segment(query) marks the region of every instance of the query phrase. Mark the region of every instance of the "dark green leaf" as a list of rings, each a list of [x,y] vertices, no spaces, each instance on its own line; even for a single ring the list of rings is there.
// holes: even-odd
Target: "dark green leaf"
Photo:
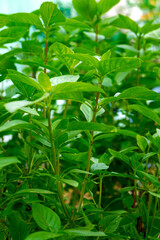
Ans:
[[[55,233],[59,230],[61,226],[61,222],[58,215],[52,210],[51,209],[47,207],[37,203],[38,204],[33,204],[32,208],[33,214],[33,216],[36,222],[39,226],[41,228],[46,231],[49,231]]]

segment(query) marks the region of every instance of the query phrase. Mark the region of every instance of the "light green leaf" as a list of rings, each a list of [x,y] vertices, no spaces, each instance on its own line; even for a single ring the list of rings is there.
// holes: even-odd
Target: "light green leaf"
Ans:
[[[1,126],[0,127],[0,132],[8,131],[14,129],[28,128],[32,128],[33,126],[33,125],[27,122],[20,120],[12,120],[8,122]]]
[[[51,231],[49,232],[57,233],[61,226],[61,222],[59,216],[51,209],[41,204],[37,203],[35,204],[33,204],[32,208],[33,216],[34,220],[35,220],[39,227],[46,231]]]
[[[50,79],[52,86],[59,85],[57,84],[68,82],[75,82],[79,79],[79,75],[64,75],[56,77]]]
[[[67,54],[71,54],[72,56],[73,52],[73,51],[65,45],[61,43],[55,42],[57,43],[52,44],[49,50],[50,51],[52,52],[53,51],[56,55],[68,69],[70,72],[71,73],[73,72],[74,68],[74,67],[80,62],[75,59],[70,58],[66,56],[66,57],[62,55]]]
[[[129,50],[129,51],[137,53],[138,51],[135,47],[125,44],[117,44],[119,45],[115,45],[119,48],[123,48],[121,49]]]
[[[135,33],[137,33],[139,31],[139,27],[137,23],[133,20],[127,16],[122,16],[124,15],[119,14],[119,16],[116,20],[111,23],[113,25],[120,28],[124,29],[128,29]]]
[[[158,115],[151,109],[145,106],[134,104],[133,105],[129,105],[129,109],[130,108],[136,111],[137,111],[143,115],[151,119],[155,122],[158,122],[156,123],[160,124],[160,119]]]
[[[26,113],[28,113],[32,115],[39,116],[38,111],[37,113],[36,109],[28,107],[23,107],[19,109],[23,111]]]
[[[0,157],[0,168],[2,168],[7,166],[11,164],[20,163],[20,161],[16,158],[18,157]]]
[[[42,72],[40,72],[38,76],[38,81],[39,83],[46,92],[52,91],[51,90],[52,88],[50,80],[47,74],[46,74]]]
[[[18,109],[22,109],[23,111],[22,107],[25,107],[31,105],[36,104],[42,101],[48,97],[50,95],[47,93],[45,93],[42,97],[33,101],[21,100],[23,101],[15,101],[7,103],[4,105],[7,110],[7,111],[12,113],[18,110]]]
[[[79,15],[80,15],[86,19],[90,20],[93,19],[93,18],[95,15],[97,11],[97,4],[95,0],[72,0],[73,6]]]
[[[86,230],[79,229],[73,228],[75,229],[70,229],[63,231],[66,233],[72,236],[85,236],[83,237],[87,236],[85,237],[90,236],[104,236],[102,237],[106,236],[104,232],[94,232]]]
[[[61,181],[65,183],[74,187],[78,187],[79,183],[77,181],[70,179],[61,179]]]
[[[13,195],[21,195],[30,193],[41,194],[54,194],[56,193],[47,190],[41,189],[36,189],[33,188],[29,189],[24,189],[20,190]]]
[[[159,23],[157,24],[152,24],[154,20],[153,20],[146,22],[140,30],[143,35],[144,33],[144,35],[155,30],[159,29],[160,28],[160,24]]]
[[[9,22],[8,17],[7,15],[1,15],[0,18],[0,28],[4,27],[8,22]]]
[[[61,11],[57,8],[57,5],[52,2],[45,2],[41,4],[40,9],[40,13],[42,17],[42,19],[44,23],[45,27],[47,27],[51,25],[57,23],[66,21],[65,20],[65,18]]]
[[[14,14],[8,15],[8,21],[14,23],[19,24],[23,24],[23,23],[25,24],[34,25],[38,28],[43,28],[42,22],[40,20],[38,16],[32,13],[16,13]]]
[[[160,194],[158,193],[153,192],[149,191],[147,192],[155,197],[160,198]]]
[[[125,90],[119,95],[118,95],[117,99],[133,99],[150,100],[159,101],[160,99],[160,94],[154,91],[148,89],[144,87],[140,87],[138,86],[136,87],[132,87]]]
[[[140,65],[140,60],[136,58],[128,57],[122,57],[120,58],[113,58],[106,60],[100,61],[98,65],[98,69],[103,75],[104,76],[111,73],[115,71],[123,72],[128,71],[130,71],[134,69],[139,67]]]
[[[109,49],[107,52],[102,55],[101,60],[101,61],[110,59],[111,55],[111,51]]]
[[[64,54],[64,57],[67,57],[77,60],[78,62],[81,61],[88,64],[89,65],[90,65],[96,68],[97,67],[99,62],[98,59],[88,54],[75,53],[73,54]]]
[[[129,99],[146,100],[150,100],[159,101],[160,99],[160,94],[156,92],[143,87],[139,87],[139,86],[137,87],[132,87],[125,90],[116,97],[111,97],[103,99],[99,104],[102,105],[110,103],[108,102],[116,101],[122,99]]]
[[[108,166],[104,163],[94,163],[93,165],[92,163],[91,170],[93,172],[98,171],[105,170],[109,168],[109,166]]]
[[[120,2],[120,0],[100,0],[98,3],[98,11],[99,15],[101,15],[105,13],[110,10],[113,6]]]
[[[136,138],[137,140],[137,144],[142,151],[145,152],[146,146],[147,148],[148,143],[146,138],[138,134]]]
[[[25,240],[44,240],[57,238],[63,235],[64,234],[59,234],[48,232],[43,231],[39,231],[34,233],[33,233],[28,236]]]
[[[42,91],[42,88],[38,82],[32,78],[29,77],[25,75],[14,70],[8,69],[8,73],[7,78],[12,80],[13,83],[19,82],[24,83],[31,86],[36,88],[37,89]]]
[[[76,19],[66,19],[65,24],[64,22],[65,27],[73,27],[75,29],[79,28],[80,29],[86,29],[86,31],[89,27],[87,24],[81,21],[79,21]]]
[[[92,107],[88,105],[90,103],[86,104],[86,102],[84,103],[80,106],[80,109],[83,113],[85,117],[88,122],[91,122],[93,117],[93,112]],[[105,111],[102,107],[98,112],[97,110],[96,117],[103,114]]]

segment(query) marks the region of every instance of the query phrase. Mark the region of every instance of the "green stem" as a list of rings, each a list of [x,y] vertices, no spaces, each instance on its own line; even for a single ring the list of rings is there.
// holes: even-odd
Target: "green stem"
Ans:
[[[140,33],[138,37],[137,35],[137,50],[138,50],[137,54],[137,58],[140,58],[140,54],[141,44],[141,35]],[[140,76],[140,67],[138,67],[137,72],[137,86],[139,86]]]
[[[99,208],[101,208],[102,192],[102,188],[103,178],[102,174],[100,174],[100,178],[99,187]]]
[[[45,49],[45,56],[44,63],[46,66],[48,59],[47,60],[48,51],[48,31],[46,31],[46,36]],[[44,68],[44,73],[46,73],[46,68]]]
[[[65,105],[65,109],[63,114],[63,118],[65,118],[66,117],[69,104],[69,101],[71,100],[67,100]]]
[[[50,109],[49,107],[47,108],[48,120],[49,136],[50,136],[51,150],[52,151],[51,154],[52,152],[51,156],[53,167],[54,165],[55,174],[57,174],[57,170],[56,155],[56,151],[54,141],[52,130],[52,125],[51,118],[50,114],[51,115]]]
[[[149,233],[151,232],[152,228],[155,218],[157,210],[158,198],[157,196],[155,199],[154,211],[153,212],[152,221],[151,221]]]
[[[51,148],[51,156],[52,162],[54,169],[55,172],[54,173],[59,176],[59,164],[58,165],[57,167],[57,162],[59,163],[59,160],[57,161],[56,150],[54,142],[53,134],[52,129],[51,114],[49,106],[48,108],[47,106],[48,122],[49,134],[50,138]],[[64,201],[62,187],[58,179],[57,184],[58,196],[60,201],[65,214],[68,219],[71,220],[66,208]]]
[[[82,187],[80,199],[77,210],[77,212],[79,212],[81,208],[84,197],[86,184],[87,182],[88,177],[88,173],[86,173],[82,184]],[[91,131],[91,139],[89,144],[88,155],[87,160],[86,171],[89,172],[90,164],[91,157],[93,144],[94,131]],[[94,109],[93,115],[92,122],[95,122],[96,118],[96,114],[98,109],[98,101],[100,93],[98,92],[97,91],[96,98],[96,105]]]
[[[1,144],[0,143],[0,147],[4,153],[5,154],[7,154],[6,150],[5,150]]]

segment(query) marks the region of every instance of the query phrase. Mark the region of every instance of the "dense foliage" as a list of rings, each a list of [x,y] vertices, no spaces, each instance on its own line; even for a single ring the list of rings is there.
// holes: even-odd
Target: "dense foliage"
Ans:
[[[159,42],[160,25],[153,20],[137,23],[128,17],[123,15],[107,18],[104,14],[120,1],[118,0],[73,0],[73,6],[79,15],[75,18],[67,19],[53,2],[44,2],[40,8],[32,13],[19,13],[8,15],[0,14],[0,47],[6,49],[5,53],[0,55],[0,80],[5,87],[1,89],[0,120],[0,240],[15,240],[76,239],[107,239],[112,240],[133,239],[159,239],[160,231],[160,184],[159,180],[160,170],[160,94],[154,90],[159,90],[160,81]],[[13,85],[6,85],[8,79],[12,81]]]

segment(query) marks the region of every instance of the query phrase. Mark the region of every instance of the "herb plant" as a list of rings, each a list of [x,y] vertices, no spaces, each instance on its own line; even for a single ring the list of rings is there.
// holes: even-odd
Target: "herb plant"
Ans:
[[[1,90],[0,120],[0,240],[15,240],[76,239],[107,239],[111,240],[132,239],[159,239],[160,233],[160,185],[159,181],[160,169],[160,117],[160,94],[153,90],[159,86],[160,73],[159,62],[159,40],[158,36],[160,25],[152,20],[138,24],[127,16],[120,15],[108,18],[105,14],[120,0],[73,0],[73,6],[78,13],[77,17],[67,19],[53,2],[44,2],[39,9],[31,13],[19,13],[8,15],[0,14],[0,47],[6,49],[6,53],[0,55],[0,81],[6,83],[9,79],[14,83]],[[6,136],[11,138],[6,142]]]

